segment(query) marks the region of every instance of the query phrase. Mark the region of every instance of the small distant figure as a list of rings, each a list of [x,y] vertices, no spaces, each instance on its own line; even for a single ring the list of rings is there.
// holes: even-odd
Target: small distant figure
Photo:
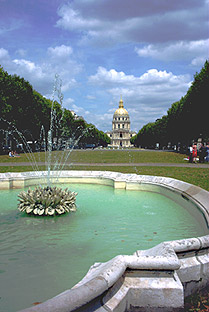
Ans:
[[[189,163],[192,163],[193,161],[193,150],[192,143],[189,147]]]
[[[18,155],[16,151],[15,152],[11,151],[9,153],[9,157],[20,157],[19,153]]]
[[[209,143],[208,141],[206,148],[206,157],[205,158],[206,162],[209,162]]]
[[[197,145],[195,142],[192,147],[193,148],[192,153],[193,162],[196,163],[197,163]]]
[[[13,153],[14,157],[20,157],[20,156],[16,151]]]
[[[202,143],[199,149],[199,163],[204,163],[205,161],[205,159],[207,155],[207,151],[206,144],[204,143]]]
[[[13,151],[10,151],[9,153],[9,157],[14,157]]]

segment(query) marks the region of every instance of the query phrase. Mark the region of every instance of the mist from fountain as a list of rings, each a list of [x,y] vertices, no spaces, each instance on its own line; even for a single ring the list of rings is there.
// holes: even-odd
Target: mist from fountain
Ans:
[[[53,88],[49,130],[47,132],[42,124],[39,138],[38,143],[36,140],[37,150],[35,154],[23,133],[18,129],[10,122],[0,117],[0,120],[6,124],[9,130],[5,130],[1,129],[0,131],[8,132],[9,134],[16,143],[16,146],[21,146],[21,150],[26,156],[28,161],[32,167],[33,171],[38,175],[39,175],[41,171],[39,167],[43,163],[41,157],[44,151],[45,165],[45,172],[41,174],[44,181],[49,187],[51,183],[51,172],[56,170],[56,176],[59,177],[66,164],[69,159],[70,155],[81,139],[87,132],[91,130],[91,127],[85,129],[81,131],[81,126],[78,126],[71,138],[69,138],[67,142],[62,139],[64,139],[63,132],[62,119],[63,121],[64,110],[62,106],[63,100],[63,95],[61,91],[62,85],[62,81],[57,73],[56,74]],[[60,105],[62,114],[60,118],[58,118],[55,107],[54,108],[56,99]],[[82,132],[78,137],[76,134],[77,132]],[[59,140],[56,136],[60,132]]]

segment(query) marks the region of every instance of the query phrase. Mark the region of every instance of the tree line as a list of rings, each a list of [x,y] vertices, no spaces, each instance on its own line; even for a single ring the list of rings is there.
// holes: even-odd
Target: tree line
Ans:
[[[132,138],[132,143],[136,146],[151,148],[155,148],[158,143],[161,148],[175,145],[188,146],[194,141],[201,137],[204,142],[209,142],[209,124],[208,113],[209,83],[209,63],[207,60],[200,72],[195,74],[194,79],[185,96],[184,96],[177,102],[173,103],[171,107],[167,112],[167,114],[158,119],[154,122],[149,123],[142,127],[136,136]]]
[[[68,109],[62,108],[62,104],[57,101],[53,101],[44,97],[34,89],[28,81],[16,75],[9,75],[0,65],[0,146],[4,145],[6,140],[5,135],[8,134],[14,138],[15,133],[21,133],[26,141],[39,142],[41,131],[44,127],[46,135],[50,128],[50,122],[52,114],[53,116],[53,137],[56,137],[57,141],[62,140],[69,140],[69,138],[81,146],[85,146],[87,144],[106,146],[110,141],[109,137],[104,132],[100,131],[93,125],[88,123],[81,118],[76,120]],[[18,135],[16,135],[16,140],[19,140]]]

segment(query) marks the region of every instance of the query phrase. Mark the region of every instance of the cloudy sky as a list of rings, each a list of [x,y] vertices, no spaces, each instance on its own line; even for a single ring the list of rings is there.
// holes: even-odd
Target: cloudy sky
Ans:
[[[137,131],[146,123],[154,121],[166,113],[169,107],[186,93],[195,73],[199,72],[208,56],[209,37],[208,32],[208,0],[72,0],[0,0],[0,65],[10,74],[16,74],[28,80],[37,91],[48,98],[52,96],[53,85],[55,74],[59,74],[62,81],[62,90],[64,97],[63,106],[83,116],[87,122],[95,124],[99,129],[104,131],[111,130],[112,117],[122,94],[125,108],[129,111],[131,122],[131,129]]]

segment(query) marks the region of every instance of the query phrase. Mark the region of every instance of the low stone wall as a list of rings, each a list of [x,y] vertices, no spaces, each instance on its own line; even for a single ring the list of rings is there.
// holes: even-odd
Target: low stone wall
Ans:
[[[138,250],[132,255],[120,255],[105,263],[95,263],[84,278],[72,288],[41,304],[21,311],[53,312],[86,311],[96,312],[112,311],[116,312],[129,311],[169,311],[181,308],[184,304],[184,297],[209,284],[209,235],[201,237],[192,238],[162,243],[148,250]],[[88,171],[63,171],[58,179],[61,183],[91,183],[108,185],[129,190],[150,190],[161,193],[172,198],[172,194],[178,194],[185,199],[185,208],[188,202],[196,203],[198,209],[202,212],[203,218],[209,229],[209,192],[185,182],[169,178],[150,176],[141,176],[134,174],[124,174],[112,172]],[[0,189],[21,188],[27,186],[38,184],[46,174],[45,172],[35,173],[30,172],[26,173],[10,173],[0,174]],[[52,171],[52,179],[57,182],[57,173]]]

